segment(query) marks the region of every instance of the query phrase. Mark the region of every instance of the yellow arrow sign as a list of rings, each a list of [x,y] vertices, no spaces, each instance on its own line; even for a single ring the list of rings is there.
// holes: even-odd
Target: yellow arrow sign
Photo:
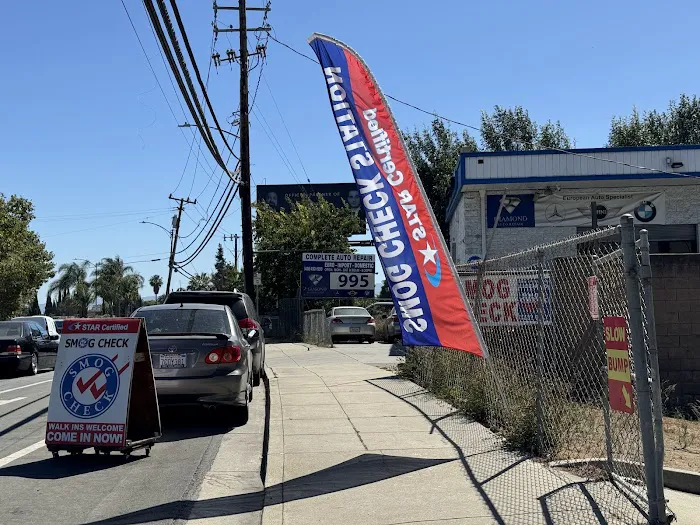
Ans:
[[[631,408],[631,401],[630,394],[629,394],[625,385],[623,385],[622,388],[622,394],[624,398],[625,402],[625,405],[629,408]]]

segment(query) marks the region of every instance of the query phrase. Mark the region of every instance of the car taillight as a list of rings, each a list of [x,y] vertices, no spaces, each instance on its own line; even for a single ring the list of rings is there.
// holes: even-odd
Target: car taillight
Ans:
[[[245,318],[238,321],[239,327],[242,329],[257,329],[258,327],[257,323],[251,318]]]
[[[205,358],[205,363],[208,364],[231,363],[238,362],[241,357],[241,351],[240,347],[231,345],[226,347],[217,348],[210,351]]]
[[[7,352],[19,354],[21,353],[21,346],[19,345],[9,345],[7,348]]]
[[[371,317],[367,320],[367,324],[375,324],[375,319]]]
[[[331,323],[343,323],[342,319],[338,318],[333,318],[335,319],[332,319]]]

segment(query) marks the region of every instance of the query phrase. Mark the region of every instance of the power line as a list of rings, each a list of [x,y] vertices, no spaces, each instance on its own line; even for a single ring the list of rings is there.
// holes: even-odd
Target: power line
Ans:
[[[540,149],[555,151],[565,154],[586,158],[597,161],[609,163],[641,170],[646,170],[652,172],[680,177],[697,178],[697,176],[684,173],[670,172],[665,170],[638,165],[612,159],[608,159],[566,149],[549,146],[545,146]],[[446,117],[445,117],[433,111],[429,111],[385,93],[384,96],[396,102],[444,121],[465,127],[466,128],[480,132],[482,128]],[[297,50],[285,43],[270,35],[270,38],[284,47],[305,58],[319,65],[317,60]],[[533,141],[524,141],[519,138],[511,136],[505,136],[510,139],[521,144],[536,146],[543,146],[541,143]]]
[[[295,170],[276,137],[272,129],[267,122],[259,107],[255,107],[251,112],[256,119],[278,155],[282,160],[285,166],[296,182],[300,185],[302,184]],[[265,127],[269,128],[269,132]]]

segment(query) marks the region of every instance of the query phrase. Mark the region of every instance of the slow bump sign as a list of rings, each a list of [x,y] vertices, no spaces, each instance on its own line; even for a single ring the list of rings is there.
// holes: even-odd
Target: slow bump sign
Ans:
[[[614,410],[627,413],[634,413],[633,396],[630,365],[627,325],[624,317],[603,317],[604,329],[604,338],[607,357],[609,397],[610,407]]]

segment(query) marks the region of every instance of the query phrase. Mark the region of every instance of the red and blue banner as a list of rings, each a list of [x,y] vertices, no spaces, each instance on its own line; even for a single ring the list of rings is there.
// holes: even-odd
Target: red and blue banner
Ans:
[[[371,73],[362,60],[351,48],[327,36],[314,34],[309,41],[321,64],[334,117],[356,181],[372,236],[389,285],[400,321],[404,345],[441,346],[483,355],[484,349],[461,284],[428,200],[388,105]]]

